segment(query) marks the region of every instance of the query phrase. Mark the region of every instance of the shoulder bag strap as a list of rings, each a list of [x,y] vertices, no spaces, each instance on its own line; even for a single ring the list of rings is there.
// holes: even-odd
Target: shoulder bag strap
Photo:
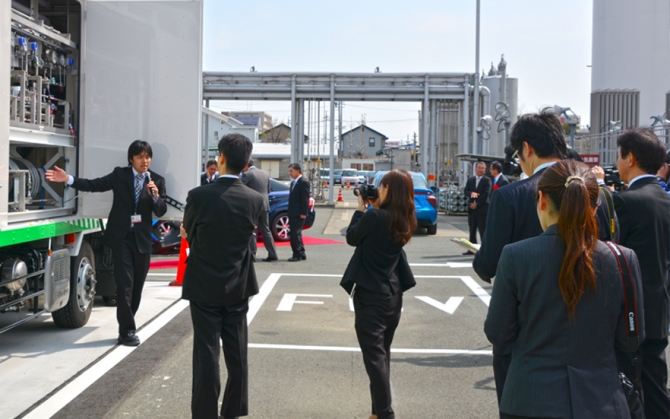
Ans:
[[[603,193],[606,203],[609,222],[610,232],[610,237],[609,235],[610,240],[614,240],[616,236],[616,227],[614,211],[613,197],[611,192],[607,186],[601,186],[600,189]]]
[[[611,241],[604,242],[612,252],[617,260],[619,270],[622,282],[624,294],[624,307],[626,311],[627,319],[627,326],[626,328],[628,340],[628,348],[630,352],[636,351],[639,345],[639,339],[638,316],[636,302],[635,288],[628,261],[618,245]]]

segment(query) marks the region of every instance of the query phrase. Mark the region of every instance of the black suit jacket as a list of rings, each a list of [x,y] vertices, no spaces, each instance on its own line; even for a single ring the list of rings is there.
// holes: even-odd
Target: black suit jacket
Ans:
[[[593,262],[596,274],[596,287],[594,292],[586,291],[578,302],[574,319],[569,321],[566,305],[557,283],[565,248],[557,234],[557,225],[551,225],[542,235],[505,246],[500,260],[484,330],[489,340],[496,346],[513,346],[512,358],[500,406],[501,412],[526,417],[550,416],[565,418],[629,418],[628,408],[619,382],[615,353],[615,345],[628,352],[626,330],[627,320],[622,283],[616,259],[605,243],[599,241],[593,255]],[[641,296],[639,265],[635,253],[622,247],[636,283],[636,295]],[[642,298],[638,298],[639,331],[644,331]]]
[[[183,282],[182,298],[201,304],[216,305],[228,305],[240,302],[258,293],[258,285],[249,246],[249,242],[253,234],[260,214],[263,209],[263,197],[258,193],[245,186],[238,178],[220,177],[215,183],[198,187],[189,191],[184,217],[184,224],[190,249]]]
[[[500,188],[509,184],[509,182],[505,175],[501,174],[496,183],[495,178],[493,181],[493,189],[496,190]],[[496,186],[497,184],[497,188]]]
[[[415,286],[416,283],[401,242],[395,242],[391,237],[387,220],[388,215],[385,210],[371,209],[365,212],[355,211],[346,234],[347,244],[357,247],[346,269],[340,284],[350,294],[354,283],[372,292],[389,295],[404,291]]]
[[[218,179],[218,175],[214,174],[215,178],[211,181],[209,181],[207,174],[208,173],[205,173],[201,175],[201,185],[204,185],[213,183]]]
[[[288,209],[287,214],[289,218],[298,218],[302,215],[307,216],[309,211],[309,195],[310,191],[309,184],[302,175],[295,183],[292,188],[289,195]]]
[[[103,238],[105,244],[112,249],[118,247],[123,241],[130,229],[131,223],[131,217],[135,213],[135,201],[134,178],[132,167],[116,167],[113,172],[103,177],[93,179],[75,178],[72,187],[80,191],[101,192],[113,190],[114,195],[112,207],[108,219],[108,223]],[[156,184],[159,196],[155,202],[146,189],[146,185],[149,181],[145,178],[141,196],[138,203],[137,214],[141,215],[142,222],[134,225],[136,242],[140,253],[151,253],[151,245],[152,211],[158,218],[166,213],[167,207],[164,200],[166,196],[165,182],[163,177],[150,170],[151,179]]]
[[[540,177],[544,170],[542,170],[532,176],[509,185],[497,190],[491,197],[487,219],[487,225],[480,249],[474,256],[473,268],[482,280],[491,283],[491,278],[495,276],[498,263],[504,246],[524,239],[541,235],[542,229],[537,214],[535,197],[536,193],[536,187]]]
[[[640,262],[645,306],[646,336],[653,339],[661,339],[668,336],[669,305],[668,288],[668,272],[670,264],[670,196],[660,188],[657,180],[652,177],[637,180],[626,190],[614,195],[614,205],[619,219],[621,244],[635,251]]]
[[[469,199],[468,208],[468,212],[473,212],[473,211],[469,206],[470,203],[475,202],[477,203],[477,207],[474,211],[475,212],[479,214],[486,214],[489,206],[489,199],[492,189],[492,180],[486,176],[482,176],[478,185],[476,185],[476,176],[472,176],[467,180],[464,192],[465,196]],[[477,192],[480,196],[474,200],[469,197],[472,192]]]

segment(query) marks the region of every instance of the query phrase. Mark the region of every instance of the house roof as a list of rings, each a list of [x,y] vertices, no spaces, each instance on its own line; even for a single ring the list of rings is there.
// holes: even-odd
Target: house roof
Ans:
[[[214,111],[206,107],[202,107],[203,114],[213,117],[220,120],[221,122],[226,123],[234,127],[241,127],[245,125],[236,119],[235,118],[224,115],[219,112]]]
[[[360,129],[364,131],[367,129],[379,135],[384,139],[388,139],[388,137],[364,124],[362,124],[344,133],[342,133],[342,137],[355,131]]]

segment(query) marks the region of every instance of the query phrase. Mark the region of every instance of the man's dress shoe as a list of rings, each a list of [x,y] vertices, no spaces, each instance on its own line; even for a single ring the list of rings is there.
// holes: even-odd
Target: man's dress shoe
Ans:
[[[119,343],[126,346],[137,346],[140,344],[140,340],[134,332],[124,332],[119,335],[118,340]]]

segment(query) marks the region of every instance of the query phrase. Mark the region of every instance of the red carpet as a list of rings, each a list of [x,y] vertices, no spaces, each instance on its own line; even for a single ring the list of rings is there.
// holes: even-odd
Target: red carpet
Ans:
[[[327,239],[318,238],[306,236],[303,236],[303,242],[305,246],[316,245],[341,244],[345,244],[345,242]],[[150,269],[172,269],[177,268],[178,264],[178,259],[172,259],[170,260],[162,260],[152,261],[150,264]],[[287,242],[275,242],[275,246],[280,247],[286,246],[290,246],[290,242],[286,241]],[[258,240],[258,248],[264,247],[263,242]]]

